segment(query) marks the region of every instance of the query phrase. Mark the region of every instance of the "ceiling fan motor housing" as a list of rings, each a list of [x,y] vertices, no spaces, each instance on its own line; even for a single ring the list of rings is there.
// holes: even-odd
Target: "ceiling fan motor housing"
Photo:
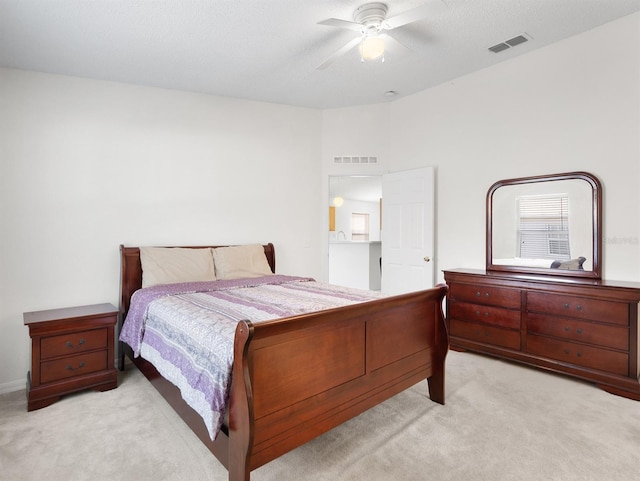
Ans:
[[[376,35],[382,28],[382,22],[385,20],[388,8],[386,4],[377,2],[365,4],[356,9],[353,16],[354,21],[363,25],[362,33],[364,33]]]

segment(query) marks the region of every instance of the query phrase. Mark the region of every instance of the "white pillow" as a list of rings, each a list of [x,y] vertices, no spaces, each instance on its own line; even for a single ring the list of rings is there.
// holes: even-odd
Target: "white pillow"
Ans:
[[[185,282],[208,281],[216,280],[212,254],[210,248],[182,248],[140,247],[140,257],[142,268],[142,288],[162,284],[169,284]]]
[[[218,280],[259,277],[273,274],[269,265],[262,245],[258,244],[248,245],[225,247],[220,247],[212,249],[216,275]]]

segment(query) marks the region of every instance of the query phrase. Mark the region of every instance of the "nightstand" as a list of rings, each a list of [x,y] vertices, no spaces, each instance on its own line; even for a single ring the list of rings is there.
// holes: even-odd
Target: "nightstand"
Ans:
[[[27,378],[28,411],[45,407],[59,400],[62,395],[86,389],[104,391],[117,387],[117,371],[114,366],[114,331],[119,311],[112,304],[100,304],[23,313],[24,324],[28,326],[32,344],[31,370]]]

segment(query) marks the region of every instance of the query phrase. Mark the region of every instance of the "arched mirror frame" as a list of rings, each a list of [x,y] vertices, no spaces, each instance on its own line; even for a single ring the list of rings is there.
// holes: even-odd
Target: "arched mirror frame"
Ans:
[[[602,227],[602,188],[599,180],[591,174],[586,172],[570,172],[566,173],[501,180],[495,183],[488,189],[486,204],[486,268],[487,272],[493,272],[523,274],[541,274],[558,277],[583,277],[593,279],[601,279]],[[586,182],[591,186],[592,200],[592,254],[593,258],[591,270],[574,270],[556,269],[513,265],[493,264],[492,238],[493,228],[493,200],[495,192],[502,187],[576,179]]]

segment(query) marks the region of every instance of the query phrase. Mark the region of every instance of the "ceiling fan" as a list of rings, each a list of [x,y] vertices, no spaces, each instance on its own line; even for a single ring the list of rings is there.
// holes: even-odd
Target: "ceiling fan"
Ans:
[[[407,11],[390,18],[386,18],[388,8],[386,4],[378,2],[368,3],[357,8],[353,15],[353,21],[331,18],[317,23],[318,24],[348,29],[356,31],[361,34],[335,52],[316,69],[322,70],[326,68],[338,58],[359,45],[361,61],[370,60],[381,58],[383,62],[386,48],[398,52],[408,52],[412,51],[386,32],[422,19],[428,16],[446,11],[447,7],[441,0],[429,0],[426,4]]]

